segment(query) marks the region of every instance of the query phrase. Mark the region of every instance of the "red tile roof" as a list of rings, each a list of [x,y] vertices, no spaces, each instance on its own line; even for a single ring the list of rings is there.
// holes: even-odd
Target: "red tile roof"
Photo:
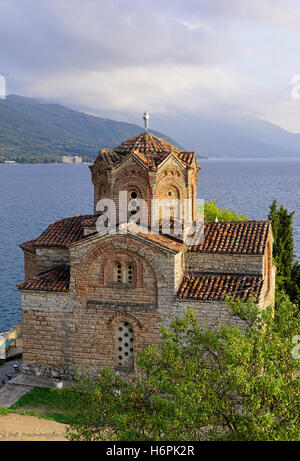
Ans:
[[[23,290],[32,290],[54,292],[66,292],[69,290],[70,270],[69,266],[64,265],[53,268],[47,271],[42,272],[36,276],[22,283],[17,284],[18,289]]]
[[[35,248],[35,243],[36,239],[34,239],[20,244],[19,246],[25,251],[32,252],[30,253],[35,253],[36,247]]]
[[[103,149],[99,152],[109,167],[115,167],[130,154],[133,153],[138,156],[141,161],[145,164],[155,168],[172,152],[187,166],[191,166],[195,156],[195,152],[186,152],[182,151],[177,147],[158,137],[148,132],[145,132],[141,134],[125,141],[120,145],[113,149]]]
[[[130,228],[134,234],[135,233],[139,236],[149,241],[160,245],[165,247],[166,248],[176,252],[180,252],[186,250],[186,246],[181,242],[178,241],[174,238],[164,235],[156,233],[152,233],[147,230],[148,229],[143,229],[142,227],[134,225],[132,226],[128,225],[130,226],[128,228],[130,232]]]
[[[188,248],[191,252],[211,253],[238,254],[245,254],[260,255],[264,254],[265,249],[271,225],[271,221],[241,221],[237,222],[206,222],[204,229],[204,237],[202,241],[196,242]]]
[[[84,236],[83,222],[86,220],[94,217],[94,215],[79,215],[74,217],[66,218],[62,219],[56,222],[49,225],[48,228],[33,242],[37,246],[56,246],[65,247],[70,244],[76,241],[81,240]]]
[[[265,250],[268,237],[271,227],[271,221],[242,221],[240,222],[206,222],[204,229],[204,237],[202,242],[196,242],[187,249],[192,252],[209,253],[232,254],[263,255]],[[22,243],[20,246],[23,250],[34,252],[36,246],[51,246],[66,247],[89,237],[84,235],[84,227],[93,227],[99,215],[81,215],[73,217],[62,219],[50,225],[37,239]],[[178,240],[168,236],[149,233],[148,237],[154,241],[160,242],[175,250],[175,245],[178,250],[180,245],[183,246]],[[140,234],[146,234],[141,227]]]
[[[121,155],[116,153],[111,149],[102,149],[99,153],[100,156],[104,159],[106,163],[109,167],[113,167],[117,164],[122,160],[122,156]],[[94,165],[93,165],[89,167],[92,168],[93,168]]]
[[[168,236],[156,233],[150,233],[147,229],[137,225],[133,223],[129,223],[127,226],[127,230],[129,235],[136,235],[147,240],[152,243],[160,245],[171,251],[176,252],[180,252],[186,250],[186,246],[180,241],[172,236]],[[81,241],[87,241],[92,240],[97,237],[97,231],[84,237]],[[123,223],[116,226],[116,230],[121,230],[121,235],[127,235],[122,232],[122,227],[125,231],[126,223]],[[73,242],[68,246],[79,244],[81,240],[75,241],[77,242]],[[91,225],[90,219],[87,224]],[[116,234],[108,234],[111,236]]]
[[[182,151],[177,153],[177,157],[184,163],[190,166],[191,165],[194,158],[195,154],[194,152],[186,152]]]
[[[160,138],[148,132],[143,132],[142,134],[138,135],[127,140],[121,143],[121,144],[112,150],[122,156],[126,155],[134,150],[135,150],[146,155],[151,154],[156,154],[169,152],[174,151],[179,153],[180,149],[164,140],[163,138]]]
[[[189,299],[206,301],[221,300],[226,296],[230,296],[234,298],[239,298],[243,300],[247,300],[251,297],[258,298],[260,294],[263,284],[263,280],[261,275],[255,275],[251,274],[247,275],[237,274],[211,274],[199,273],[188,276],[185,276],[177,293],[177,297],[183,299]]]

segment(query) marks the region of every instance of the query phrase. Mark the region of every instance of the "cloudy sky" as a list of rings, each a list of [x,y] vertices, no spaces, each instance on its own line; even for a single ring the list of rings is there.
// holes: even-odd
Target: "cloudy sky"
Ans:
[[[300,132],[300,90],[292,80],[300,82],[300,0],[64,0],[0,0],[0,73],[6,77],[7,92],[97,109],[112,110],[136,113],[147,109],[156,113],[185,113],[211,117],[252,114],[276,123],[292,132]]]

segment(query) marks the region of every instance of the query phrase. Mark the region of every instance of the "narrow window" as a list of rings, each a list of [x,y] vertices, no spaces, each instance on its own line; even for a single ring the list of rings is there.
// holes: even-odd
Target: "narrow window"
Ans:
[[[123,268],[122,264],[118,263],[116,263],[115,276],[116,274],[116,280],[118,283],[122,283],[123,281]]]
[[[137,213],[136,206],[137,208],[137,203],[136,199],[138,198],[138,195],[136,191],[134,190],[130,190],[128,194],[128,203],[130,211],[129,212],[129,217],[136,214]]]
[[[115,281],[120,284],[124,283],[133,284],[134,271],[134,267],[132,263],[124,264],[123,264],[119,262],[115,263]]]
[[[133,266],[132,264],[128,264],[127,267],[127,282],[130,284],[134,283],[133,282]]]
[[[119,367],[125,368],[129,370],[133,369],[134,365],[134,334],[133,329],[128,322],[123,322],[119,324],[117,332],[117,362]]]

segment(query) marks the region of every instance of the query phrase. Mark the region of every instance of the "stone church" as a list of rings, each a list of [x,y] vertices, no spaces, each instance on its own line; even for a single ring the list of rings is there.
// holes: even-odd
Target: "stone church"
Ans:
[[[159,215],[159,232],[149,232],[149,226],[138,223],[124,231],[124,223],[118,222],[113,230],[104,234],[97,231],[97,222],[100,216],[98,202],[104,199],[111,199],[115,205],[117,218],[120,210],[120,192],[126,195],[128,204],[139,200],[174,199],[180,206],[187,199],[192,223],[197,222],[196,198],[199,168],[195,152],[186,152],[146,131],[126,141],[114,149],[102,149],[90,169],[94,192],[94,213],[65,218],[53,223],[38,237],[19,245],[24,253],[25,281],[17,285],[21,293],[23,360],[24,371],[30,373],[41,372],[46,375],[62,374],[69,377],[79,368],[92,374],[104,366],[110,366],[121,372],[132,372],[135,366],[136,354],[148,345],[160,342],[160,330],[163,325],[168,327],[174,317],[184,315],[187,307],[193,308],[201,325],[208,327],[242,324],[242,320],[232,314],[223,299],[227,295],[244,301],[254,297],[260,309],[274,303],[275,274],[272,259],[272,230],[270,221],[204,222],[202,238],[187,241],[184,234],[178,237],[172,230],[164,232],[161,225],[164,216]],[[181,219],[180,212],[172,209],[171,222]],[[131,220],[135,213],[128,205],[126,212]],[[148,209],[149,224],[152,210]]]

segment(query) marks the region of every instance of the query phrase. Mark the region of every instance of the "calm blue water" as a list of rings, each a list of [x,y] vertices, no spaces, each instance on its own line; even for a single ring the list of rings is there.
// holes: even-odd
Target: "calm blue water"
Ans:
[[[21,319],[20,298],[16,283],[23,281],[23,252],[17,245],[22,242],[37,237],[51,223],[64,217],[92,213],[93,205],[93,192],[88,165],[57,165],[0,165],[0,197],[1,201],[0,216],[1,233],[0,246],[0,332],[4,330]],[[219,207],[232,209],[241,214],[245,213],[250,219],[266,219],[269,210],[269,206],[275,198],[291,211],[296,210],[294,221],[295,237],[295,254],[300,260],[300,221],[299,204],[300,160],[294,159],[211,159],[199,161],[202,167],[200,172],[198,186],[198,197],[207,200],[216,199]]]

